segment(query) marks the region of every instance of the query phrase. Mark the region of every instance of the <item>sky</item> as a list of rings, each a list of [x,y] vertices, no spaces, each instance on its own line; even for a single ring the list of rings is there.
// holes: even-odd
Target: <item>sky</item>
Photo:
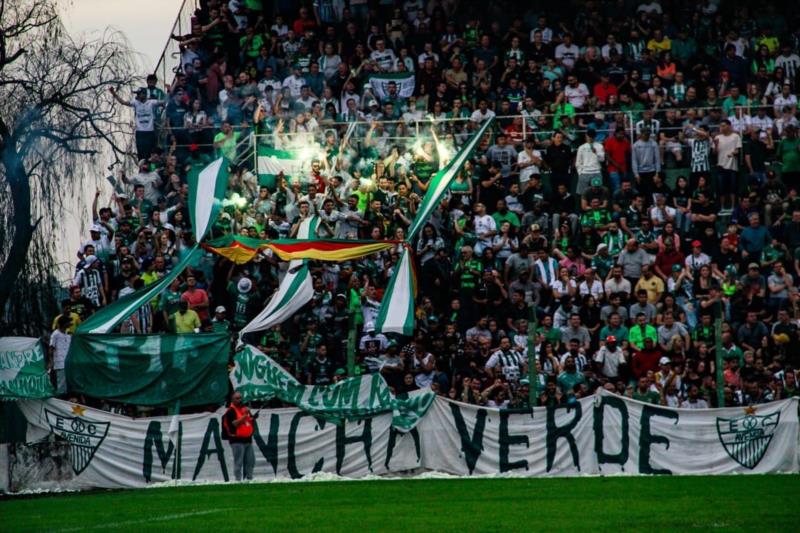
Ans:
[[[58,0],[61,8],[62,21],[69,32],[77,39],[83,34],[88,38],[100,36],[105,29],[110,27],[125,34],[131,46],[139,55],[139,62],[143,71],[137,74],[146,74],[152,72],[164,48],[183,0]],[[63,282],[74,274],[68,264],[75,262],[75,252],[79,247],[87,225],[91,223],[91,215],[87,208],[76,206],[65,206],[63,230],[65,234],[59,242],[56,253],[58,262],[68,262],[60,266],[60,271],[55,275]],[[104,179],[88,175],[84,180],[83,186],[85,205],[90,206],[96,186],[104,190],[103,198],[107,199],[111,191]]]
[[[152,72],[164,48],[183,0],[61,0],[61,5],[64,24],[73,36],[77,36],[84,32],[98,36],[107,26],[125,33],[133,49],[141,55],[141,63],[146,72]]]

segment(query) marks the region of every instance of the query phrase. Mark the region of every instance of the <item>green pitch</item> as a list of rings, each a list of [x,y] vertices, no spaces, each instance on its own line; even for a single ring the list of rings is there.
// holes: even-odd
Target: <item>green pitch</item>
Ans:
[[[112,530],[117,531],[249,531],[347,531],[351,533],[378,531],[459,531],[632,530],[651,531],[723,528],[727,530],[796,531],[797,495],[800,491],[800,476],[776,476],[604,478],[566,479],[478,479],[292,483],[186,487],[131,491],[98,491],[90,493],[0,500],[0,528],[3,532]]]

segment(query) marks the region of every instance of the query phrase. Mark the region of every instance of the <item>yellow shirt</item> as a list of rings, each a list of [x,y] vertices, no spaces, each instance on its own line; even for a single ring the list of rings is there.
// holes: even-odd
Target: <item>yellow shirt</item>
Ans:
[[[648,295],[648,302],[655,305],[658,301],[665,288],[664,284],[661,278],[655,275],[654,275],[648,280],[643,277],[636,283],[635,291],[646,290]]]
[[[193,333],[195,329],[201,327],[201,322],[197,313],[193,310],[190,309],[185,313],[176,312],[173,316],[176,333]]]
[[[662,41],[657,41],[653,39],[649,40],[647,44],[647,48],[656,54],[665,51],[671,51],[671,42],[669,38],[663,37]]]
[[[75,333],[76,329],[81,323],[80,317],[77,313],[71,312],[70,314],[71,324],[65,331],[71,335]],[[58,321],[62,314],[60,314],[53,319],[51,330],[55,331],[57,328]]]

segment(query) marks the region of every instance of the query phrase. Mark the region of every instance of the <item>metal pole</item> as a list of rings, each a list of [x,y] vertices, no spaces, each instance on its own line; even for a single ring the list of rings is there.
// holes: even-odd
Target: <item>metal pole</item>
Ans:
[[[538,377],[536,367],[537,358],[535,349],[537,336],[537,320],[536,307],[534,304],[531,308],[528,331],[528,369],[529,391],[529,406],[534,408],[538,395]]]
[[[722,332],[722,306],[721,302],[716,302],[717,311],[715,323],[715,359],[717,403],[717,407],[721,408],[725,406],[724,395],[723,362],[722,351],[722,342],[721,338]]]
[[[356,329],[357,325],[353,312],[348,320],[349,330],[347,344],[347,371],[348,377],[353,377],[355,374],[355,350],[357,349],[356,342]]]

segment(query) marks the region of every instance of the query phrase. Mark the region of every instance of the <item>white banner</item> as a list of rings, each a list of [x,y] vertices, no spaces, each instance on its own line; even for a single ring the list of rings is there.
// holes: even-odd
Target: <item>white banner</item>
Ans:
[[[707,410],[679,410],[645,404],[603,392],[568,407],[538,408],[520,413],[474,406],[437,398],[416,429],[404,434],[391,429],[391,413],[334,426],[295,409],[261,410],[254,439],[256,479],[298,478],[313,472],[327,472],[353,478],[421,468],[458,475],[572,476],[586,474],[713,474],[798,472],[798,399],[790,399],[754,407]],[[152,483],[174,480],[193,481],[232,481],[233,462],[229,444],[221,438],[220,418],[224,412],[143,419],[133,419],[53,399],[18,403],[28,421],[28,441],[48,440],[30,447],[18,446],[10,460],[11,490],[145,487]]]

